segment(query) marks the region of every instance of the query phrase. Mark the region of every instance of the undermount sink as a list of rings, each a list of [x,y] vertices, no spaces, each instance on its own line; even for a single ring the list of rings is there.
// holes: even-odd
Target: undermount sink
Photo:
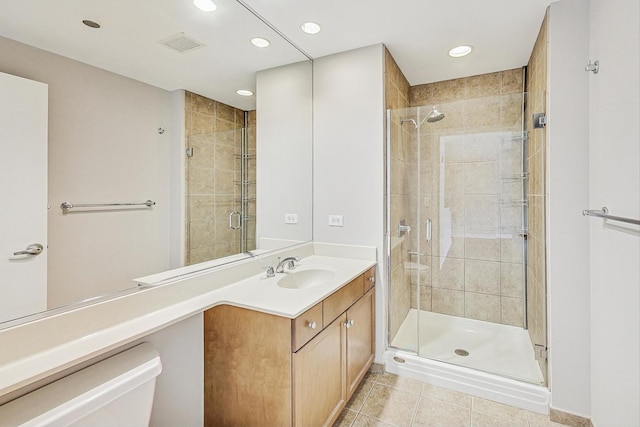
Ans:
[[[291,289],[301,289],[308,288],[323,284],[332,279],[336,274],[332,271],[321,268],[310,268],[305,270],[293,271],[288,271],[285,276],[278,280],[277,284],[279,287]]]

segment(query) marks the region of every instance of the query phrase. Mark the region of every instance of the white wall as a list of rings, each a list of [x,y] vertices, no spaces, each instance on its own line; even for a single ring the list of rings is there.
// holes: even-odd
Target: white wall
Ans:
[[[203,338],[204,328],[202,313],[188,318],[148,336],[140,341],[151,343],[159,352],[163,368],[156,381],[156,388],[150,426],[155,427],[172,427],[176,426],[187,427],[203,426],[204,422],[204,346]]]
[[[579,211],[607,206],[613,215],[640,218],[640,47],[640,6],[635,0],[596,1],[563,0],[551,5],[549,35],[550,194],[549,213],[549,260],[550,382],[553,408],[590,418],[595,426],[622,425],[640,425],[640,227],[582,217]],[[601,61],[598,75],[583,71],[588,59]]]
[[[185,90],[176,90],[171,92],[171,124],[169,129],[171,138],[170,160],[171,164],[170,193],[170,235],[169,242],[170,258],[169,269],[175,269],[185,265],[185,237],[186,206],[185,151],[186,147],[185,140]]]
[[[313,71],[311,60],[257,72],[256,80],[257,111],[256,120],[257,140],[256,144],[257,160],[256,168],[257,192],[257,217],[256,230],[258,247],[262,248],[260,239],[275,238],[290,241],[308,241],[312,239],[312,205],[313,199],[312,165],[313,161],[312,84]],[[297,214],[298,224],[285,224],[285,214]]]
[[[589,207],[589,120],[589,96],[588,92],[589,76],[584,70],[588,57],[588,33],[589,29],[588,4],[582,0],[563,0],[550,5],[548,28],[548,114],[549,118],[548,147],[548,173],[547,252],[549,344],[550,351],[549,370],[552,408],[589,418],[590,411],[590,333],[589,220],[581,216],[581,211]]]
[[[165,270],[169,267],[171,97],[169,92],[87,65],[0,37],[0,71],[49,84],[49,249],[49,305],[55,306],[129,287],[133,278]],[[143,210],[61,214],[61,202],[79,203],[140,202],[152,199],[158,204],[153,208]],[[167,129],[161,136],[156,130],[161,126]]]
[[[595,210],[607,205],[612,215],[640,218],[640,3],[636,0],[591,0],[590,5],[590,59],[601,61],[599,74],[589,76],[590,82],[590,208]],[[591,381],[592,421],[596,427],[614,425],[637,426],[640,422],[640,227],[612,222],[606,223],[596,218],[590,219],[591,253]]]
[[[384,212],[384,48],[381,44],[314,59],[314,241],[321,242],[373,246],[377,248],[378,268],[378,279],[376,287],[376,361],[381,363],[385,344],[386,322],[384,316],[386,279],[383,273]],[[329,214],[344,216],[344,227],[335,227],[327,225]]]

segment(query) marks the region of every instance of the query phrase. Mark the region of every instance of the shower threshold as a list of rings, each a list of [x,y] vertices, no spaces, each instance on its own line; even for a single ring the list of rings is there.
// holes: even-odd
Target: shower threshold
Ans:
[[[395,348],[416,352],[419,356],[442,362],[449,363],[538,385],[544,384],[544,378],[534,355],[534,350],[526,330],[517,327],[440,314],[411,308],[391,344]],[[418,330],[420,335],[418,348]]]

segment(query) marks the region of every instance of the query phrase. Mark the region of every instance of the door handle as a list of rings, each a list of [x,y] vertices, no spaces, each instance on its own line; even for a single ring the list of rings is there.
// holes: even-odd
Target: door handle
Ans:
[[[242,224],[242,213],[240,212],[234,211],[230,213],[229,218],[229,228],[232,229],[240,229]],[[237,217],[236,223],[234,226],[233,219],[234,215],[235,216]]]
[[[432,221],[431,219],[427,219],[426,226],[426,240],[427,242],[431,242],[432,238]]]
[[[16,256],[19,255],[38,255],[42,252],[44,248],[42,244],[37,243],[35,243],[30,245],[24,250],[12,253]]]

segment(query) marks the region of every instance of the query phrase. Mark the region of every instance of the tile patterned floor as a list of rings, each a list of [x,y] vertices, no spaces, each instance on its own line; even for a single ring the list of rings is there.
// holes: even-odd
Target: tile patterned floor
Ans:
[[[387,373],[381,374],[368,373],[334,425],[334,427],[355,427],[374,426],[378,427],[395,426],[455,427],[459,426],[478,427],[504,427],[511,426],[534,427],[561,427],[562,424],[551,422],[547,416],[480,398]]]

